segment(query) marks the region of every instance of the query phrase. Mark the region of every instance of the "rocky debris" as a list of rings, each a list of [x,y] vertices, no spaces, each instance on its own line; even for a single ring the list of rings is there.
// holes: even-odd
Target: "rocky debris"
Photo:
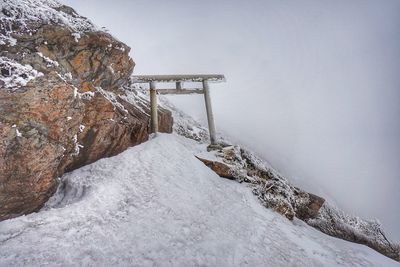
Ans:
[[[10,218],[38,210],[54,192],[58,182],[57,178],[64,173],[95,161],[101,158],[116,155],[129,147],[140,143],[148,139],[150,118],[148,100],[132,92],[127,92],[121,88],[128,82],[134,67],[134,61],[128,56],[130,48],[105,32],[101,31],[88,20],[80,16],[71,8],[52,0],[0,0],[0,181],[0,220]],[[160,131],[171,132],[173,122],[170,111],[160,108],[159,113]]]
[[[366,245],[375,250],[395,260],[400,261],[400,245],[392,242],[387,238],[381,225],[375,221],[364,220],[357,217],[348,215],[338,209],[333,207],[322,198],[313,194],[305,192],[298,188],[291,185],[287,180],[249,151],[238,148],[240,155],[246,163],[242,165],[247,169],[245,173],[239,172],[237,179],[244,181],[249,181],[254,185],[253,192],[259,197],[266,207],[271,208],[287,217],[289,219],[296,217],[304,221],[311,226],[329,235],[349,241]],[[255,182],[248,178],[249,173],[255,177]]]
[[[241,182],[246,182],[251,184],[254,192],[266,207],[270,208],[280,213],[291,220],[295,217],[304,220],[317,216],[318,212],[325,200],[322,198],[304,191],[291,185],[282,177],[271,169],[266,168],[255,161],[255,157],[238,146],[229,146],[223,144],[219,146],[214,146],[208,157],[214,160],[207,159],[207,155],[196,155],[196,157],[216,172],[219,176],[231,179],[235,179]]]
[[[272,168],[266,164],[259,158],[249,151],[237,146],[228,146],[225,144],[220,144],[208,152],[203,152],[195,156],[222,177],[228,178],[247,183],[252,187],[254,193],[268,209],[269,207],[292,221],[295,217],[301,219],[311,226],[329,235],[349,241],[366,245],[375,250],[395,260],[400,261],[400,245],[392,242],[387,238],[380,224],[376,221],[371,221],[363,220],[357,217],[350,216],[326,203],[324,199],[316,195],[304,191],[292,185]]]
[[[329,235],[349,241],[365,245],[397,261],[400,261],[400,244],[397,244],[389,240],[384,232],[380,223],[376,220],[363,220],[357,217],[348,215],[338,209],[337,208],[326,203],[322,207],[317,216],[306,221],[308,224]]]

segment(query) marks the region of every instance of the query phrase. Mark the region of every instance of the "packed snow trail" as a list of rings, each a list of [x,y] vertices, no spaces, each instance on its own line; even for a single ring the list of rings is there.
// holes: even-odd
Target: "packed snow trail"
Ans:
[[[400,266],[395,262],[366,247],[326,236],[298,220],[291,222],[274,212],[264,208],[246,185],[220,178],[192,155],[206,148],[186,138],[173,135],[161,134],[148,142],[132,148],[114,157],[104,159],[62,176],[64,184],[40,212],[0,222],[0,266],[69,266],[73,265],[88,266],[320,266]]]

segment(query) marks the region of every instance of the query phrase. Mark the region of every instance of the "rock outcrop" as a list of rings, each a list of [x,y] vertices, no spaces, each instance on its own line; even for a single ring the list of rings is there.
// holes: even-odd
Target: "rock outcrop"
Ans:
[[[325,234],[349,241],[365,245],[377,251],[386,256],[400,262],[400,244],[390,240],[384,231],[382,225],[376,220],[364,220],[356,216],[350,216],[337,208],[327,203],[321,209],[317,217],[306,220],[307,223]]]
[[[195,156],[220,176],[225,178],[234,179],[240,182],[244,182],[249,184],[255,194],[267,208],[270,208],[291,220],[298,218],[304,221],[311,226],[329,235],[349,241],[365,245],[397,261],[400,261],[400,245],[389,240],[386,235],[381,224],[377,221],[364,220],[358,217],[349,215],[329,204],[322,198],[316,195],[304,191],[292,185],[283,177],[272,168],[268,166],[260,159],[250,152],[237,146],[226,146],[222,144],[215,150]]]
[[[130,48],[107,33],[99,29],[88,20],[80,16],[71,8],[52,0],[21,1],[13,0],[0,0],[0,173],[0,220],[10,218],[38,210],[56,189],[58,182],[57,178],[66,172],[105,157],[113,156],[132,146],[147,140],[149,135],[149,109],[147,100],[129,101],[129,97],[137,97],[131,92],[126,92],[121,88],[129,79],[134,67],[134,61],[128,56]],[[164,132],[172,132],[172,117],[169,111],[160,108],[159,113],[160,130]]]
[[[203,162],[205,165],[212,169],[215,173],[221,177],[229,179],[234,180],[235,178],[233,174],[233,167],[235,166],[230,166],[230,165],[220,161],[216,160],[215,161],[203,158],[199,156],[196,156],[196,158]]]
[[[215,172],[221,177],[225,178],[238,180],[240,182],[246,182],[251,184],[254,192],[266,207],[270,208],[280,213],[292,221],[294,217],[304,220],[316,217],[325,201],[323,198],[307,192],[293,186],[277,173],[272,170],[265,167],[261,163],[256,157],[238,146],[227,146],[221,145],[220,147],[205,154],[196,155],[196,157]]]

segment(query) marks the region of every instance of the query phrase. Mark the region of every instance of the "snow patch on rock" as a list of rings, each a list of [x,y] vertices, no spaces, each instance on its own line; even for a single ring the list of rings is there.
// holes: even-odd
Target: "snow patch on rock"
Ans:
[[[100,87],[96,87],[96,90],[108,100],[114,107],[114,108],[118,108],[119,110],[128,114],[129,113],[127,109],[119,102],[116,95],[112,92],[107,91],[103,89]]]
[[[9,89],[14,90],[22,86],[26,86],[28,82],[38,77],[43,76],[43,73],[37,71],[30,65],[23,65],[9,58],[5,57],[0,57],[0,86]]]
[[[59,65],[59,63],[58,62],[53,60],[48,57],[44,56],[41,52],[37,52],[38,55],[46,61],[47,65],[47,67],[51,67],[53,66],[58,67]]]
[[[87,31],[96,31],[100,29],[94,25],[87,18],[80,16],[71,8],[64,6],[57,1],[53,0],[26,0],[22,1],[18,0],[0,0],[0,7],[3,7],[0,11],[0,44],[7,44],[11,46],[15,44],[14,34],[19,34],[23,33],[28,34],[32,34],[29,24],[33,23],[42,24],[52,24],[65,26],[69,27],[72,31],[79,34],[79,33]]]

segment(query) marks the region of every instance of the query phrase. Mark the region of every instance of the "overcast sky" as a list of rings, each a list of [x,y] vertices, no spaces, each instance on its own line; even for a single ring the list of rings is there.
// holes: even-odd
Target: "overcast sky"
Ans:
[[[113,35],[132,47],[131,55],[136,63],[135,74],[221,73],[226,75],[228,83],[211,86],[217,129],[227,133],[258,153],[296,184],[330,199],[349,212],[368,218],[377,217],[396,240],[400,240],[400,26],[400,1],[336,0],[295,1],[277,0],[223,1],[165,0],[102,1],[98,0],[65,0],[64,2],[92,20],[96,24],[108,28]],[[177,105],[200,120],[204,120],[203,97],[178,96],[172,99]]]

